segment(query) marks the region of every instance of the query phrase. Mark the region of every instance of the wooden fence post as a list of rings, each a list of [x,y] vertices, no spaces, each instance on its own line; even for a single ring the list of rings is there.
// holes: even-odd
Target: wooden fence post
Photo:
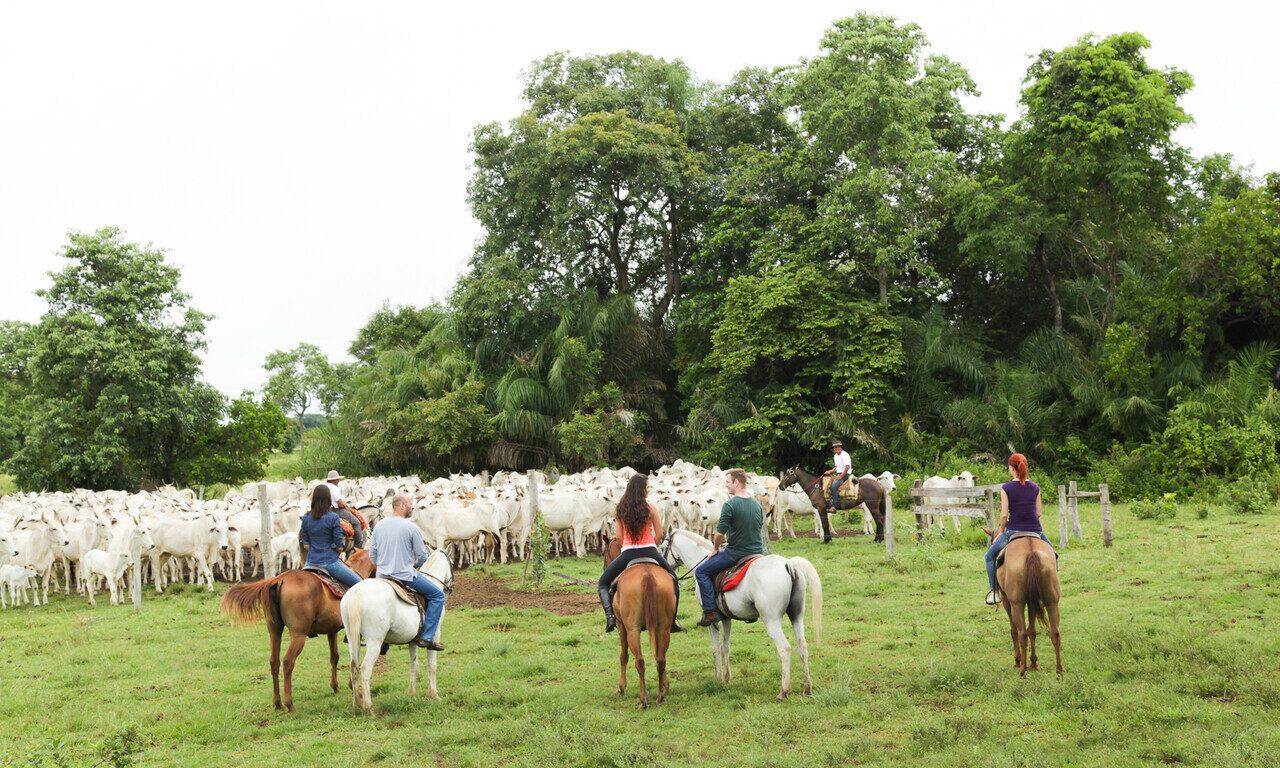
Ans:
[[[987,516],[987,527],[994,530],[997,524],[997,520],[994,492],[989,489],[985,492],[985,500]]]
[[[885,530],[885,535],[886,555],[891,559],[894,555],[894,525],[893,504],[891,495],[886,493],[884,498],[885,504],[885,518],[884,522]]]
[[[490,487],[490,475],[488,469],[481,472],[482,485],[485,487]]]
[[[1068,527],[1068,517],[1066,487],[1059,484],[1058,489],[1058,514],[1060,541],[1059,544],[1059,551],[1067,549],[1069,540]]]
[[[528,523],[531,529],[536,523],[538,507],[538,481],[536,471],[531,469],[527,471],[528,487],[528,498],[530,506],[530,517]],[[524,568],[522,574],[522,585],[526,584],[529,564],[533,558],[531,550],[526,547]],[[537,540],[531,531],[530,540]]]
[[[917,512],[915,516],[917,527],[917,539],[922,541],[927,518]],[[912,501],[913,507],[918,507],[922,504],[921,497],[917,495],[912,495]],[[913,489],[921,489],[923,480],[918,479],[913,482]]]
[[[275,562],[272,554],[271,541],[274,534],[274,525],[269,502],[266,483],[258,483],[258,495],[261,517],[261,525],[259,545],[263,564],[263,571],[264,579],[275,577]]]
[[[1112,532],[1111,509],[1108,484],[1100,482],[1099,487],[1101,511],[1103,531],[1103,542],[1105,547],[1112,547]]]
[[[133,560],[132,571],[131,597],[134,613],[140,612],[142,593],[141,543],[139,535],[133,535],[131,539],[130,554]]]
[[[1078,491],[1078,486],[1076,481],[1069,481],[1069,516],[1072,532],[1078,539],[1083,540],[1083,532],[1079,517],[1079,499],[1077,495]]]

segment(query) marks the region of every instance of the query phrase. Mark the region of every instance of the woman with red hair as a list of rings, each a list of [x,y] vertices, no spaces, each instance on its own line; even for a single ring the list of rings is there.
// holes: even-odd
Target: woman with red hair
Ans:
[[[1040,523],[1041,507],[1041,497],[1038,485],[1028,480],[1028,467],[1026,457],[1016,452],[1007,460],[1012,479],[1003,485],[1001,491],[1001,519],[994,538],[985,556],[986,566],[990,589],[985,601],[987,605],[997,605],[1000,600],[996,571],[996,557],[1009,542],[1012,531],[1034,532],[1044,541],[1052,545],[1044,534]]]

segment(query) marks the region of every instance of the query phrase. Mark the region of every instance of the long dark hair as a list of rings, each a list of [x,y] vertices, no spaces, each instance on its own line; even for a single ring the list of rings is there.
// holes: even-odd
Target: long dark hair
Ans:
[[[309,515],[313,520],[318,520],[331,510],[331,494],[326,483],[321,483],[315,487],[312,494]]]
[[[647,501],[647,475],[637,474],[630,479],[623,495],[616,507],[616,516],[628,535],[634,539],[641,537],[644,529],[650,518],[650,512]]]

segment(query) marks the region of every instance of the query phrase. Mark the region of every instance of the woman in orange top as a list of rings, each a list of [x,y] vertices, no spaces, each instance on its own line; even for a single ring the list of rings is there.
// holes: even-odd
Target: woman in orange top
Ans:
[[[647,501],[647,475],[637,474],[631,478],[624,493],[615,510],[615,530],[621,539],[622,545],[620,555],[607,565],[598,583],[598,592],[607,619],[606,632],[613,632],[616,626],[610,593],[611,585],[633,559],[642,557],[652,559],[662,565],[672,576],[676,586],[677,614],[680,589],[679,580],[674,570],[658,550],[657,543],[663,539],[663,528],[654,506]],[[673,616],[672,632],[684,631]]]

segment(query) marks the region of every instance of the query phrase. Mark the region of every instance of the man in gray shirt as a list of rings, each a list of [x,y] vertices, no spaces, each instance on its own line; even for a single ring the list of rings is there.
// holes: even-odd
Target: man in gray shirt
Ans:
[[[375,566],[377,576],[390,578],[405,584],[425,597],[427,601],[424,625],[416,645],[439,652],[443,647],[434,641],[445,603],[445,592],[417,569],[429,558],[421,530],[406,519],[412,514],[412,500],[408,494],[399,494],[392,499],[392,515],[379,522],[373,530],[370,558]]]

